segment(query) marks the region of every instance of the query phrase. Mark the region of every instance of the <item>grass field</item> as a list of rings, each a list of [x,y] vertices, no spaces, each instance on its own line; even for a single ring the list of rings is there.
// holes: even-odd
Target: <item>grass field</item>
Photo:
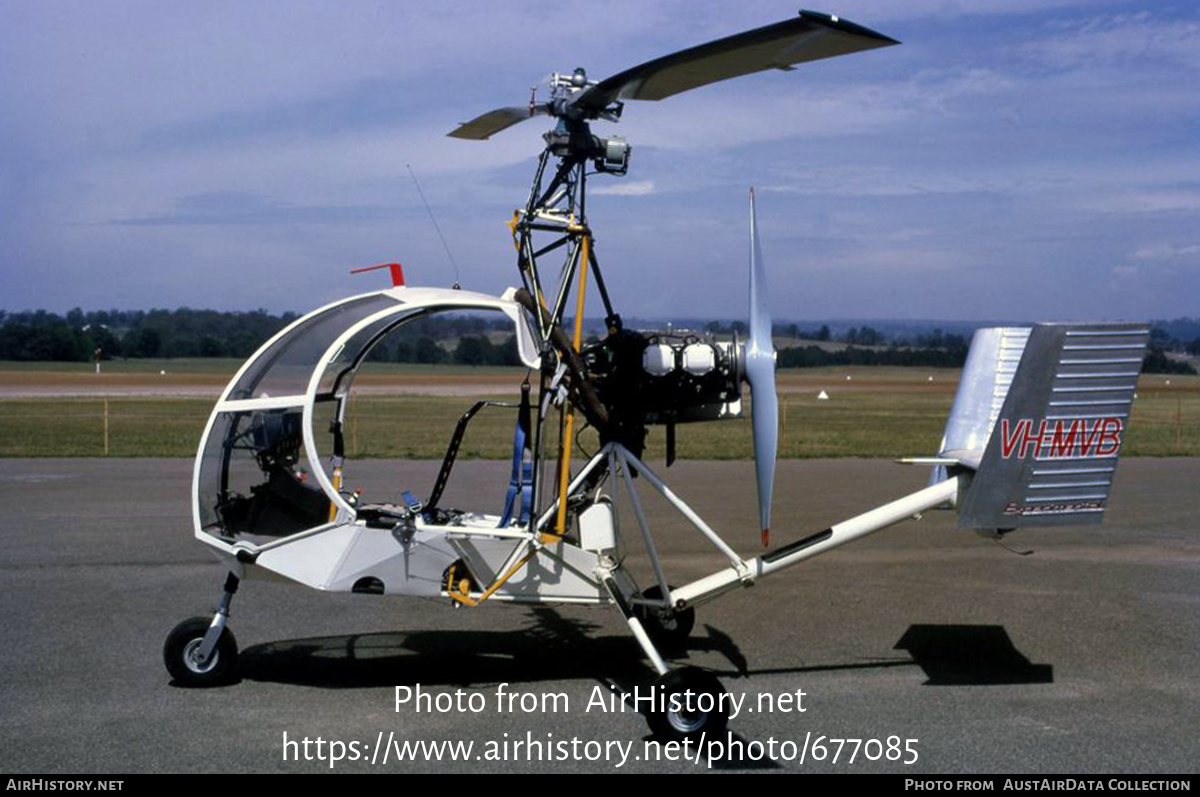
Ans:
[[[126,371],[108,370],[103,385],[127,385],[136,393],[107,396],[45,396],[0,398],[0,457],[118,456],[193,457],[217,392],[238,365],[234,361],[198,361],[128,362]],[[835,368],[780,371],[779,376],[781,407],[780,458],[891,457],[935,454],[952,400],[958,372],[919,368]],[[374,365],[363,375],[347,415],[347,453],[352,457],[441,458],[458,417],[480,397],[515,400],[521,369]],[[1200,377],[1143,376],[1123,454],[1135,456],[1200,456]],[[741,459],[752,457],[750,422],[746,419],[679,426],[677,438],[680,459]],[[514,411],[489,408],[476,417],[460,451],[463,458],[505,458],[510,456]],[[62,364],[32,364],[23,368],[0,363],[0,387],[45,384],[50,390],[68,383],[96,387],[96,376],[82,368],[64,372]],[[159,386],[160,370],[192,376],[178,383],[211,388],[214,397],[136,395],[141,385]],[[664,458],[664,430],[652,427],[646,453],[655,462]],[[587,430],[578,439],[587,452],[596,449],[596,437]],[[557,424],[549,424],[551,446],[557,438]],[[821,389],[830,393],[828,402],[815,399]],[[512,392],[500,392],[504,384],[512,384]]]
[[[169,373],[213,375],[219,385],[224,385],[245,361],[235,358],[178,358],[168,359],[149,359],[107,360],[102,363],[101,374],[117,377],[128,375]],[[457,365],[432,365],[370,362],[363,367],[372,373],[399,375],[406,374],[427,375],[481,374],[486,375],[523,373],[523,369],[508,367],[480,367]],[[70,375],[79,378],[89,378],[95,375],[95,364],[91,362],[66,363],[62,362],[28,362],[0,360],[0,376],[17,378],[48,374]]]
[[[164,370],[185,373],[216,374],[228,379],[244,361],[233,358],[187,358],[169,359],[147,358],[149,359],[109,360],[103,361],[101,370],[103,374],[129,374],[158,373]],[[31,374],[57,373],[61,374],[94,375],[96,366],[91,362],[66,363],[62,362],[43,362],[0,361],[0,373]]]

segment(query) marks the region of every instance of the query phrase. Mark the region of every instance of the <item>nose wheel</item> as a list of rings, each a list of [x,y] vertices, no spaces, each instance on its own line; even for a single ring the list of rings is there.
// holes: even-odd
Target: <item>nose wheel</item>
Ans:
[[[228,682],[235,670],[238,654],[237,642],[229,628],[221,628],[216,644],[208,655],[204,655],[204,641],[213,621],[206,617],[192,617],[178,624],[171,632],[165,642],[163,652],[165,666],[176,683],[188,687],[209,687]]]
[[[213,617],[192,617],[178,624],[169,634],[164,644],[163,653],[165,666],[177,685],[189,687],[209,687],[225,683],[232,679],[236,669],[238,650],[235,638],[227,626],[231,601],[239,586],[239,578],[231,572],[227,576],[218,609]]]

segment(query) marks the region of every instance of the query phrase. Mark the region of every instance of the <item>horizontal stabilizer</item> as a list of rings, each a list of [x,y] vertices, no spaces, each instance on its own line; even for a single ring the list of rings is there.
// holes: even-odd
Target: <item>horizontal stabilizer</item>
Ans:
[[[983,530],[1004,530],[1022,526],[1097,523],[1101,521],[1127,425],[1149,334],[1145,324],[1038,324],[1020,344],[1014,367],[1013,358],[1024,329],[981,330],[973,342],[940,455],[967,464],[980,453],[976,473],[959,504],[959,526]]]

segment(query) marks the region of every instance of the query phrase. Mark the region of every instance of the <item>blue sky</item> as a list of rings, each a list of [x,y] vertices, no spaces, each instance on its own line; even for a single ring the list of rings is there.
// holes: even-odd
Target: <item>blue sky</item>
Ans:
[[[530,86],[549,73],[584,66],[598,79],[665,53],[793,16],[797,7],[782,2],[215,2],[193,3],[0,0],[0,309],[199,307],[304,311],[337,297],[384,286],[379,273],[351,278],[349,268],[399,259],[413,284],[450,285],[454,275],[405,166],[412,164],[459,264],[464,287],[496,293],[517,280],[505,219],[524,198],[545,125],[535,119],[483,143],[446,138],[456,124],[494,107],[525,102]],[[755,184],[775,318],[1130,319],[1200,314],[1200,5],[1160,3],[909,0],[903,3],[857,0],[816,7],[900,39],[901,45],[734,80],[658,102],[629,102],[621,125],[595,128],[627,137],[635,147],[628,177],[593,179],[589,214],[613,299],[625,315],[741,318],[746,308],[746,189]]]

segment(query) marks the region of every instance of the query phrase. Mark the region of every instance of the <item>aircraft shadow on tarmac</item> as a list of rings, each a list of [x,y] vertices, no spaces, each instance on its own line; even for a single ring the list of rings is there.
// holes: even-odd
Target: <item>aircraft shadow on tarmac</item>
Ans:
[[[625,634],[594,636],[600,625],[563,616],[552,608],[540,607],[530,611],[534,622],[523,629],[500,631],[425,631],[373,633],[279,641],[252,646],[241,653],[238,678],[329,688],[357,688],[412,683],[452,685],[505,682],[518,683],[554,679],[591,678],[625,688],[644,681],[649,673],[635,642]],[[913,624],[893,647],[910,653],[911,659],[879,659],[866,662],[752,669],[734,640],[715,626],[705,625],[706,634],[691,637],[684,648],[662,652],[678,660],[703,651],[722,655],[733,668],[715,675],[745,677],[756,674],[779,674],[919,665],[928,678],[925,685],[990,685],[1053,682],[1053,666],[1033,663],[1017,650],[1003,626]]]
[[[525,628],[502,631],[473,631],[467,630],[382,632],[276,641],[253,646],[241,651],[236,678],[328,688],[363,688],[409,683],[462,686],[505,682],[516,683],[579,678],[595,679],[622,689],[646,682],[653,674],[636,642],[626,634],[596,636],[599,624],[563,616],[548,606],[529,610],[534,622]],[[659,646],[664,656],[675,660],[688,658],[692,653],[713,652],[723,656],[734,668],[721,674],[743,677],[751,674],[744,655],[730,636],[706,624],[707,636],[692,636],[679,648]],[[778,672],[802,671],[806,668],[789,668]]]
[[[1048,664],[1035,664],[1017,650],[1003,626],[987,625],[912,625],[895,645],[895,649],[906,650],[927,675],[926,685],[997,685],[1053,683],[1053,667]]]
[[[429,631],[373,633],[279,641],[252,646],[241,653],[237,673],[239,679],[332,688],[365,688],[408,683],[462,686],[504,682],[525,683],[539,680],[592,678],[628,696],[635,684],[643,686],[653,673],[642,660],[637,644],[626,635],[592,636],[600,625],[561,616],[553,608],[533,608],[534,623],[527,628],[500,632],[472,631]],[[746,660],[730,636],[706,624],[708,636],[688,639],[686,649],[664,650],[664,654],[686,659],[690,652],[712,651],[723,655],[743,678],[747,673]],[[716,770],[776,769],[781,765],[768,757],[751,758],[746,754],[751,739],[731,730],[731,738],[742,744],[709,765]]]
[[[252,646],[242,653],[237,673],[240,679],[331,688],[365,688],[410,683],[465,686],[504,682],[525,683],[541,680],[594,679],[626,695],[651,675],[634,641],[625,635],[593,636],[599,624],[564,617],[550,607],[532,609],[533,623],[525,628],[506,631],[426,631],[373,633],[279,641]],[[928,677],[925,685],[985,685],[1053,682],[1051,665],[1033,664],[1016,649],[1003,626],[911,625],[893,648],[907,651],[912,658],[750,670],[740,649],[727,634],[707,624],[706,635],[689,638],[684,649],[665,652],[678,659],[697,651],[722,654],[733,670],[714,674],[744,677],[755,674],[796,673],[919,665]],[[781,765],[767,757],[747,757],[750,740],[731,729],[731,739],[741,742],[740,752],[709,763],[712,768],[729,770],[774,769]]]
[[[644,680],[648,671],[635,642],[627,635],[591,636],[600,625],[562,616],[551,608],[532,609],[534,623],[526,628],[502,631],[453,630],[369,633],[271,642],[246,648],[239,659],[238,676],[243,679],[331,688],[360,688],[410,683],[462,686],[506,682],[515,683],[582,678]]]

